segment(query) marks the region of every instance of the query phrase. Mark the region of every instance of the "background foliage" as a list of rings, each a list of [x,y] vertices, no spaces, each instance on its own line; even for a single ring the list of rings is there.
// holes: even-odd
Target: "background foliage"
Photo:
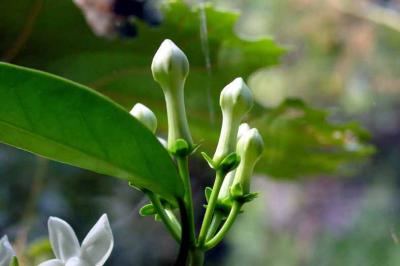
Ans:
[[[109,40],[94,36],[79,10],[69,1],[21,0],[9,1],[0,2],[0,50],[3,60],[51,72],[85,84],[109,96],[128,109],[139,101],[155,110],[160,121],[162,135],[166,128],[162,92],[152,80],[149,68],[153,53],[163,38],[171,38],[187,53],[191,64],[191,72],[186,90],[189,119],[197,142],[202,142],[202,149],[212,150],[218,137],[219,125],[218,94],[224,85],[239,74],[247,78],[257,99],[257,107],[248,118],[251,125],[261,127],[267,146],[265,157],[259,165],[259,172],[270,177],[285,179],[301,178],[296,181],[274,182],[259,178],[254,187],[262,196],[258,201],[250,205],[226,243],[210,255],[210,265],[331,265],[395,265],[399,263],[399,249],[396,244],[399,227],[398,189],[399,107],[399,63],[396,56],[400,45],[399,31],[386,19],[398,15],[399,2],[393,1],[350,1],[284,0],[213,1],[216,6],[240,9],[241,15],[206,6],[207,25],[203,25],[201,9],[175,1],[161,9],[165,17],[160,26],[152,28],[137,20],[138,34],[137,38]],[[168,265],[176,251],[174,243],[157,223],[138,217],[136,208],[144,204],[143,199],[123,183],[70,167],[44,161],[2,145],[0,151],[0,233],[10,234],[20,250],[26,250],[26,261],[38,260],[49,251],[45,242],[34,242],[46,235],[45,222],[48,215],[57,215],[71,222],[79,234],[84,233],[105,209],[112,217],[117,246],[109,265],[130,265],[133,261],[138,265]],[[203,162],[194,158],[192,167],[195,188],[209,183]],[[371,154],[373,149],[368,143],[369,135],[362,127],[372,132],[372,141],[378,152],[365,164],[349,164]],[[196,189],[195,197],[202,203],[203,191]],[[381,16],[371,16],[371,10],[382,10]],[[311,181],[303,177],[317,174],[317,178]],[[248,238],[254,239],[254,245],[248,245]],[[280,60],[282,65],[271,70]],[[375,217],[386,217],[383,222]],[[261,37],[267,34],[275,39]],[[206,35],[207,45],[201,37]]]

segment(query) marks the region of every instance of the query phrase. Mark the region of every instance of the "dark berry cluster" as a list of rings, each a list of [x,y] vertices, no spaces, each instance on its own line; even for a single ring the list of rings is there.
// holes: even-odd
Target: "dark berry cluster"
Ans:
[[[161,16],[159,11],[150,1],[142,0],[114,0],[112,8],[113,13],[123,19],[117,24],[117,31],[121,37],[133,37],[137,35],[137,31],[133,21],[134,17],[141,20],[152,26],[158,26],[161,22]]]
[[[161,15],[158,9],[154,5],[152,0],[73,0],[76,5],[81,9],[88,23],[96,35],[110,38],[118,36],[125,38],[135,37],[137,34],[137,30],[135,24],[135,20],[139,19],[152,26],[160,25],[161,21]]]

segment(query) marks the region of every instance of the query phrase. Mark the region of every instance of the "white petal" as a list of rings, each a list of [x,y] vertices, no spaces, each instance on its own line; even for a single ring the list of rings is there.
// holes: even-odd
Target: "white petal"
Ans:
[[[65,266],[94,266],[90,264],[86,261],[82,259],[76,257],[69,259]]]
[[[65,265],[61,260],[55,259],[51,259],[53,260],[49,260],[41,263],[37,266],[65,266]]]
[[[104,214],[93,227],[88,234],[84,240],[81,247],[81,258],[87,261],[96,266],[102,266],[108,258],[112,250],[114,243],[113,237],[110,225],[106,214]]]
[[[9,266],[10,263],[12,258],[15,256],[15,253],[6,235],[4,237],[0,239],[0,266]]]
[[[61,260],[62,262],[66,262],[68,259],[79,255],[80,248],[79,243],[74,231],[69,224],[65,222],[65,221],[55,217],[50,217],[48,221],[49,236],[51,245],[54,253],[57,259]]]

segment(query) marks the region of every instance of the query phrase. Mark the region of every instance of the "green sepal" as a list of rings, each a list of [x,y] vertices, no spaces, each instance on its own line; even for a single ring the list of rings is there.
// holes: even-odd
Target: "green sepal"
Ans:
[[[154,219],[156,221],[161,222],[162,220],[159,214],[155,214]]]
[[[188,143],[183,139],[177,139],[170,150],[170,153],[178,157],[184,157],[190,155],[191,151],[191,149]]]
[[[19,264],[18,260],[16,256],[14,256],[10,262],[9,266],[19,266]]]
[[[217,169],[225,173],[227,173],[233,170],[239,165],[240,161],[240,156],[235,152],[233,152],[226,156],[217,167]]]
[[[241,200],[242,202],[243,203],[247,203],[252,201],[258,197],[259,193],[247,193],[249,194],[245,194],[242,198]]]
[[[245,193],[244,194],[242,185],[239,183],[238,183],[231,187],[230,192],[230,197],[232,200],[240,202],[242,204],[248,203],[258,197],[258,193]]]
[[[202,144],[200,143],[198,144],[193,144],[193,146],[190,152],[190,154],[192,154],[196,153],[199,148],[200,148]]]
[[[216,169],[215,164],[213,160],[207,153],[203,152],[201,152],[201,154],[205,160],[206,160],[210,167],[210,168],[215,169],[215,167]]]
[[[145,205],[139,210],[139,214],[144,217],[147,216],[151,216],[157,214],[157,212],[153,205],[151,204],[147,204]]]
[[[205,197],[207,202],[208,202],[212,192],[212,188],[210,187],[206,187],[205,190]]]
[[[229,214],[233,203],[231,198],[230,197],[226,197],[226,198],[218,200],[217,204],[216,205],[216,211],[217,211],[223,214],[224,218],[226,218]]]
[[[243,196],[244,194],[242,185],[239,183],[237,183],[231,187],[230,190],[230,194],[232,198],[232,199],[236,199]]]

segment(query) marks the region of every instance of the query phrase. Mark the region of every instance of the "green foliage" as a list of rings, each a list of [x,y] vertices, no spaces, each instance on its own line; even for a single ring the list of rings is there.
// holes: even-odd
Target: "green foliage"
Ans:
[[[41,155],[48,158],[104,174],[121,178],[130,181],[137,187],[150,190],[172,200],[183,195],[183,186],[172,161],[168,153],[150,131],[121,107],[92,90],[82,86],[60,78],[40,72],[14,66],[0,62],[0,141],[7,144]]]
[[[32,31],[25,45],[13,60],[19,64],[48,71],[87,85],[107,95],[129,110],[137,102],[142,102],[151,108],[158,118],[160,131],[167,132],[167,120],[162,92],[151,76],[150,65],[153,56],[159,44],[166,38],[172,39],[187,55],[191,65],[185,93],[190,126],[195,141],[199,142],[205,140],[201,146],[211,155],[218,140],[220,113],[218,103],[220,90],[240,74],[244,79],[257,70],[276,64],[285,50],[270,39],[246,40],[238,36],[234,30],[239,15],[235,12],[218,10],[211,5],[207,5],[204,10],[207,18],[208,48],[203,48],[200,31],[200,10],[191,8],[181,1],[169,1],[163,6],[164,20],[160,27],[152,28],[139,23],[139,34],[136,39],[127,41],[119,40],[104,40],[93,35],[79,10],[69,1],[14,0],[0,2],[0,10],[8,10],[0,19],[0,30],[3,40],[0,44],[0,48],[5,59],[17,45],[17,33],[26,26],[24,16],[35,13],[35,8],[42,4]],[[304,118],[290,119],[280,106],[273,111],[257,105],[247,119],[255,121],[265,139],[267,149],[262,160],[258,163],[259,171],[273,177],[292,178],[305,175],[335,171],[341,163],[365,156],[370,152],[351,151],[345,147],[344,142],[335,138],[333,133],[338,131],[347,132],[358,140],[360,145],[364,148],[364,132],[354,125],[344,126],[333,125],[326,120],[326,115],[313,120],[311,115],[325,113],[302,105],[311,112]],[[209,51],[210,71],[206,68],[206,59],[203,50]]]
[[[336,171],[345,164],[354,161],[362,159],[374,152],[374,147],[366,143],[369,139],[369,135],[364,129],[353,123],[342,125],[329,122],[328,117],[329,113],[307,106],[303,101],[295,99],[287,99],[278,107],[269,111],[258,119],[254,121],[254,124],[265,138],[265,145],[266,149],[262,158],[258,164],[260,171],[266,172],[273,176],[286,178],[295,177],[300,174],[307,175],[326,173],[332,173]]]

